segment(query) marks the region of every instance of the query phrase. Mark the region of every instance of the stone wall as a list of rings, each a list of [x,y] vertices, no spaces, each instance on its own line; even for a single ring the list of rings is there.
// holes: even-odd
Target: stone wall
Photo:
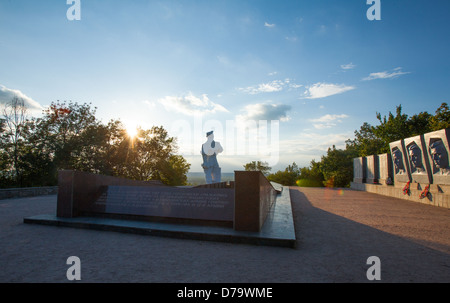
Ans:
[[[422,203],[449,208],[450,204],[450,173],[449,148],[450,128],[396,141],[390,143],[390,153],[357,158],[354,159],[354,178],[351,184],[352,189],[371,192]]]
[[[4,189],[0,189],[0,200],[5,199],[28,197],[46,195],[52,195],[57,194],[58,190],[58,186],[53,186],[55,187],[44,187],[22,188],[16,188]]]
[[[234,221],[234,229],[240,231],[244,231],[259,232],[261,229],[277,196],[277,190],[265,177],[260,171],[235,171],[235,198]]]

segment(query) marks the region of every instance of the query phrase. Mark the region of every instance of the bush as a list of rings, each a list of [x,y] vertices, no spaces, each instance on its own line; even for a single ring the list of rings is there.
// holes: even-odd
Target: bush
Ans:
[[[323,187],[323,182],[317,180],[307,179],[300,179],[296,181],[297,186],[302,187]]]

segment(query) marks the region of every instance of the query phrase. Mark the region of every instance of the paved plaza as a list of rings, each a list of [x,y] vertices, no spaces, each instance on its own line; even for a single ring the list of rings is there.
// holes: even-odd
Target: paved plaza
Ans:
[[[450,211],[444,208],[346,189],[302,188],[290,187],[297,242],[296,248],[275,247],[158,237],[127,233],[30,224],[24,224],[23,218],[43,214],[55,214],[57,197],[53,195],[27,198],[0,200],[0,282],[68,282],[66,272],[69,267],[66,263],[68,256],[78,256],[81,262],[81,282],[178,282],[182,283],[201,282],[241,283],[358,282],[377,283],[367,279],[366,273],[371,265],[365,264],[370,256],[376,256],[380,259],[381,282],[401,282],[450,283]]]

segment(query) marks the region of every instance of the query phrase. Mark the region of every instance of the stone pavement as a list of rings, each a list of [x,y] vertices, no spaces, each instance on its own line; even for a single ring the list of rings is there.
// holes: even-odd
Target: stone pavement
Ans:
[[[24,217],[56,212],[56,195],[4,200],[0,201],[0,282],[68,282],[66,272],[69,267],[66,263],[67,257],[76,256],[81,259],[81,282],[178,282],[185,283],[200,282],[243,283],[354,282],[377,283],[367,279],[366,273],[370,266],[365,263],[370,256],[377,256],[381,261],[381,282],[401,282],[450,283],[450,213],[448,209],[347,189],[341,190],[290,187],[297,240],[297,248],[272,247],[156,237],[113,232],[29,224],[22,223]]]

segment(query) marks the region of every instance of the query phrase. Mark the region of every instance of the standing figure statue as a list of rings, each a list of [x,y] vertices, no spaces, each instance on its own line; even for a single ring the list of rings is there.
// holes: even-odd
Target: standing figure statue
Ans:
[[[214,135],[212,131],[206,133],[207,140],[202,146],[201,152],[203,159],[202,167],[203,167],[205,173],[206,183],[208,184],[217,183],[221,182],[221,169],[219,166],[217,159],[217,154],[223,152],[223,148],[219,142],[214,141]]]

